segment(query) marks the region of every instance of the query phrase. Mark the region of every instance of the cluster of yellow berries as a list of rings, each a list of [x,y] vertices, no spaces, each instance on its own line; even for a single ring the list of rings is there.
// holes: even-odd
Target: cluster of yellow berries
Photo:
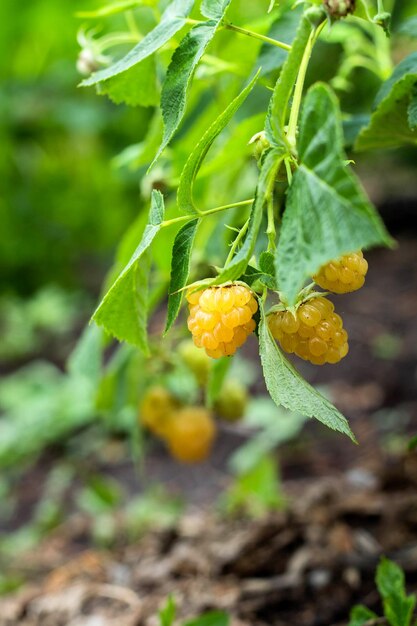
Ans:
[[[209,357],[216,359],[225,356],[231,356],[244,344],[247,338],[257,327],[253,317],[258,308],[257,300],[249,288],[239,284],[231,284],[222,286],[209,288],[199,291],[190,291],[187,295],[189,306],[188,328],[192,334],[195,345],[200,348],[204,348]]]
[[[283,349],[289,353],[294,353],[301,358],[318,365],[326,363],[338,363],[349,351],[347,332],[343,328],[343,323],[341,317],[335,313],[333,304],[324,297],[315,297],[300,305],[294,314],[290,311],[279,311],[270,315],[268,319],[270,329],[273,337],[279,341]]]
[[[344,328],[342,319],[334,310],[334,305],[324,296],[310,298],[300,304],[294,312],[287,310],[279,311],[270,315],[268,320],[271,333],[280,343],[283,349],[315,364],[336,363],[346,356],[349,350],[348,335]],[[363,253],[359,251],[344,256],[323,266],[313,280],[321,287],[338,294],[354,291],[363,286],[368,267],[367,261],[363,258]]]
[[[368,268],[368,264],[361,251],[349,254],[327,264],[320,269],[317,275],[313,277],[314,281],[321,287],[326,290],[339,294],[351,292],[361,288],[365,282],[365,278]]]
[[[186,463],[195,463],[203,460],[209,455],[216,433],[216,424],[210,412],[203,407],[197,406],[182,407],[170,392],[162,386],[156,386],[150,388],[145,395],[140,408],[140,417],[143,425],[165,442],[172,456],[179,461]]]
[[[199,405],[185,405],[166,388],[162,385],[152,385],[144,394],[139,410],[139,419],[142,425],[165,443],[170,453],[176,460],[187,463],[194,463],[202,461],[209,456],[216,433],[216,422],[211,411]],[[221,387],[214,404],[213,410],[216,416],[228,421],[233,422],[243,417],[247,406],[248,396],[246,388],[239,380],[232,378],[226,378]],[[198,349],[191,340],[185,340],[178,345],[178,352],[183,363],[195,377],[200,387],[204,387],[207,382],[211,361],[204,351]]]

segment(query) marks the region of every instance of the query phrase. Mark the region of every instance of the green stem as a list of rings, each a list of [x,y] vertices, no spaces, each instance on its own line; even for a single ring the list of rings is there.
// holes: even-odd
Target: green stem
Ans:
[[[300,110],[304,84],[307,70],[313,47],[315,42],[326,23],[327,22],[322,22],[317,28],[312,30],[309,38],[301,61],[295,86],[293,100],[290,115],[287,134],[287,139],[291,149],[296,150],[296,135],[298,119]]]
[[[291,166],[290,162],[288,158],[285,158],[284,161],[285,166],[287,175],[288,184],[291,185],[292,179],[292,173]]]
[[[224,28],[228,29],[236,32],[259,40],[290,52],[291,48],[290,45],[280,41],[260,34],[250,30],[239,27],[230,23],[223,23]]]
[[[240,230],[234,241],[232,245],[225,263],[225,268],[229,264],[233,257],[238,246],[247,232],[250,220],[250,218],[248,218],[245,223]]]
[[[274,210],[273,193],[271,193],[268,198],[267,211],[267,228],[266,232],[268,239],[268,252],[274,252],[276,248],[276,232],[274,216]]]
[[[192,220],[190,219],[202,218],[209,215],[215,214],[222,211],[232,208],[249,205],[253,203],[254,199],[253,198],[247,200],[233,203],[213,208],[195,215],[190,215],[178,216],[178,217],[163,221],[161,226],[165,227],[169,226],[173,224]]]

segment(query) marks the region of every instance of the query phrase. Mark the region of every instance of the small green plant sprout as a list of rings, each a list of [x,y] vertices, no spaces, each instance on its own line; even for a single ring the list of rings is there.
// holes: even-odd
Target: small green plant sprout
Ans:
[[[225,613],[221,611],[210,611],[194,619],[181,622],[181,626],[229,626],[230,622],[229,616]],[[159,612],[159,622],[160,626],[173,626],[176,615],[176,605],[174,596],[170,594],[165,604]]]
[[[409,626],[417,624],[416,617],[414,613],[416,602],[415,594],[407,595],[405,585],[405,578],[402,569],[392,561],[383,557],[378,566],[376,574],[376,583],[382,602],[384,615],[383,619],[366,607],[362,605],[356,605],[351,612],[349,626],[370,626],[378,624],[387,624],[390,626]]]
[[[417,53],[413,52],[394,67],[392,52],[397,30],[388,38],[390,16],[382,0],[318,0],[246,3],[241,0],[175,0],[171,2],[113,3],[81,16],[86,20],[107,20],[108,31],[98,37],[89,29],[79,38],[84,47],[94,51],[94,62],[101,67],[82,80],[82,87],[94,86],[117,103],[150,108],[149,132],[145,140],[126,149],[117,162],[137,169],[142,179],[142,211],[125,236],[93,320],[111,336],[137,347],[153,363],[161,354],[161,332],[154,323],[148,335],[148,319],[155,308],[167,305],[164,342],[174,352],[189,331],[196,347],[213,361],[233,358],[247,340],[257,341],[266,385],[274,403],[294,413],[319,419],[323,424],[355,440],[346,418],[299,374],[286,352],[317,365],[335,364],[349,355],[348,331],[326,292],[343,294],[363,287],[368,267],[362,251],[377,246],[393,246],[392,240],[354,173],[355,164],[345,151],[379,150],[417,143],[416,95]],[[213,401],[213,377],[188,347],[180,349],[200,384],[208,381],[208,397]],[[328,64],[329,51],[334,44],[340,47],[341,59],[333,67]],[[360,115],[354,115],[345,108],[344,93],[354,97]],[[356,80],[358,67],[367,75],[366,98]],[[125,19],[126,28],[120,31],[120,19]],[[118,31],[112,18],[116,12]]]

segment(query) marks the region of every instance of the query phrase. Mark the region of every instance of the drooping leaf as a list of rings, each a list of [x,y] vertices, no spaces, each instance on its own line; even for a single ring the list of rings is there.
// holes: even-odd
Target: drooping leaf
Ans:
[[[312,31],[312,26],[309,20],[304,16],[301,20],[291,47],[276,84],[270,101],[265,128],[267,137],[271,144],[278,146],[286,146],[286,141],[284,128],[287,122],[288,105],[296,80],[301,61],[309,38]]]
[[[144,352],[148,351],[146,326],[147,322],[147,308],[148,282],[150,265],[149,248],[161,227],[164,216],[164,203],[162,194],[158,191],[154,190],[152,194],[151,206],[148,223],[143,233],[141,241],[127,264],[116,279],[101,301],[93,316],[97,324],[104,327],[106,331],[121,341],[127,341],[137,346]]]
[[[102,355],[103,333],[102,329],[99,329],[95,324],[91,324],[85,329],[68,359],[67,364],[67,368],[69,373],[74,376],[81,376],[90,381],[94,385],[96,385],[100,376],[102,365]]]
[[[277,406],[283,406],[291,411],[310,417],[314,417],[330,428],[345,434],[354,440],[354,436],[345,417],[323,396],[306,381],[301,376],[280,351],[270,332],[263,308],[261,306],[261,317],[259,331],[259,340],[261,361],[267,389]]]
[[[199,223],[199,219],[194,219],[183,226],[177,234],[174,242],[172,254],[171,271],[167,317],[165,332],[169,330],[174,322],[180,309],[183,294],[180,290],[187,284],[190,268],[190,261],[191,253],[196,231]]]
[[[195,70],[199,62],[216,33],[221,21],[227,10],[230,0],[220,0],[214,4],[222,8],[221,15],[215,19],[211,19],[203,23],[198,24],[189,31],[173,54],[162,89],[161,100],[161,106],[164,122],[164,136],[160,147],[154,159],[154,163],[172,138],[179,126],[185,112],[188,88]]]
[[[251,212],[248,230],[242,246],[238,251],[230,262],[213,281],[212,284],[220,284],[227,281],[237,280],[245,271],[247,267],[254,250],[262,219],[263,209],[269,193],[271,193],[275,178],[283,157],[280,151],[273,149],[266,154],[262,164]]]
[[[194,4],[194,0],[175,0],[169,3],[167,8],[157,26],[151,31],[130,51],[121,59],[112,65],[93,74],[81,83],[82,86],[90,86],[117,75],[125,71],[150,56],[165,44],[185,25],[187,16],[188,16]]]
[[[276,255],[276,271],[279,289],[289,304],[293,304],[298,293],[307,279],[315,274],[322,265],[347,253],[375,245],[390,245],[391,241],[377,213],[367,199],[359,183],[345,162],[341,118],[336,98],[325,84],[315,84],[308,93],[302,112],[298,148],[301,163],[294,175],[288,194]]]
[[[100,95],[107,95],[111,100],[117,104],[124,103],[130,106],[156,106],[159,101],[159,94],[157,84],[155,60],[152,56],[143,60],[141,63],[134,66],[122,73],[100,82],[97,86],[97,90]]]
[[[409,112],[411,102],[415,96],[415,87],[417,83],[417,52],[414,52],[404,59],[395,69],[392,75],[382,86],[375,100],[375,109],[371,117],[369,125],[360,132],[355,144],[355,150],[382,149],[396,147],[406,144],[417,144],[417,129],[410,121]],[[415,118],[411,115],[411,122]]]
[[[259,76],[259,71],[251,82],[242,91],[229,105],[208,129],[203,136],[190,155],[182,171],[177,194],[177,203],[180,210],[190,214],[198,212],[194,206],[193,197],[193,185],[198,172],[208,151],[216,138],[220,133],[224,129],[235,113],[243,103],[253,88]]]

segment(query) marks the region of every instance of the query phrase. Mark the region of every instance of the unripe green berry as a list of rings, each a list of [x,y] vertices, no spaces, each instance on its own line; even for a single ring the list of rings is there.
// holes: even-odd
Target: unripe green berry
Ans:
[[[246,388],[237,380],[233,379],[227,379],[223,385],[219,395],[215,401],[214,408],[217,414],[222,418],[229,421],[236,421],[242,418],[245,412],[248,400],[248,396]]]
[[[205,386],[207,382],[210,368],[210,359],[207,354],[196,346],[192,340],[183,340],[178,347],[178,352],[182,360],[185,364],[193,373],[201,386]]]

